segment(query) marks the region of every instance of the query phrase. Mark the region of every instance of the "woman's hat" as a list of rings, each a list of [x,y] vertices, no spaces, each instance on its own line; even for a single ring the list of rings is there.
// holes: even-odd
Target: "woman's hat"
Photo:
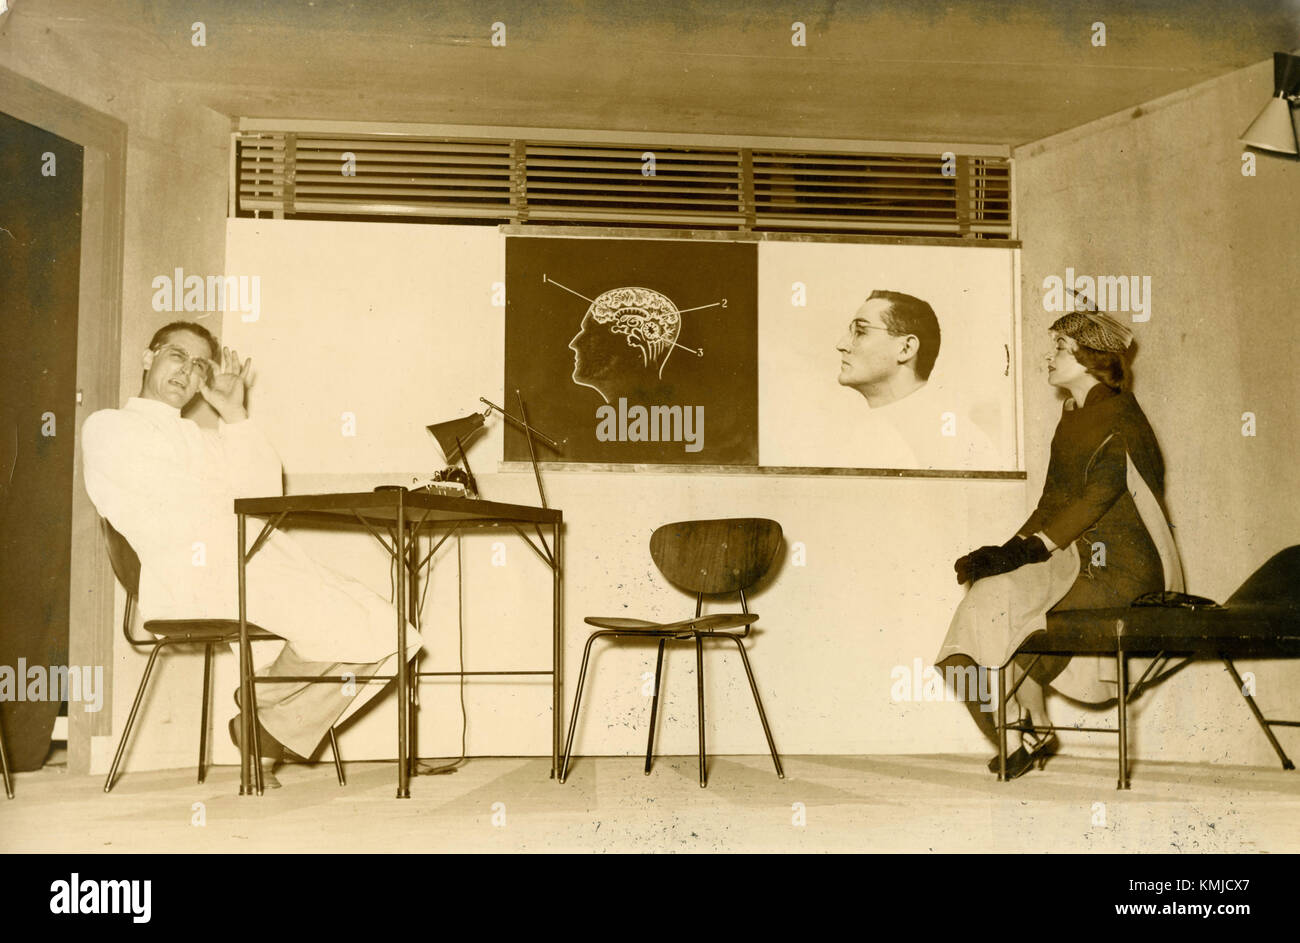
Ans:
[[[1094,301],[1072,290],[1076,310],[1061,317],[1051,325],[1050,330],[1072,337],[1080,345],[1096,350],[1115,352],[1123,352],[1131,346],[1134,334],[1127,326],[1103,312],[1097,311]]]

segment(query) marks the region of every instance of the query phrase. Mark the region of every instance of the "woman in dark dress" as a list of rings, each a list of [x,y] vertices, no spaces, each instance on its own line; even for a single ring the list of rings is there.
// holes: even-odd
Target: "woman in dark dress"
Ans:
[[[1051,327],[1056,348],[1049,361],[1048,382],[1068,394],[1053,440],[1044,488],[1036,509],[1005,545],[981,547],[955,562],[958,582],[973,584],[955,615],[936,663],[965,661],[989,668],[1004,668],[1027,636],[1045,628],[1046,612],[1126,606],[1137,596],[1162,589],[1182,590],[1181,568],[1163,509],[1164,466],[1155,435],[1129,387],[1128,353],[1133,337],[1127,327],[1103,313],[1080,310],[1061,317]],[[1116,697],[1115,685],[1100,678],[1101,659],[1058,656],[1042,658],[1014,695],[1027,724],[1049,725],[1044,689],[1046,685],[1084,703],[1100,703]],[[1043,763],[1059,747],[1055,733],[1039,736],[1025,731],[1020,748],[1008,758],[1007,777],[1014,778]],[[997,728],[987,707],[968,702],[978,725],[996,744]],[[1009,689],[1030,660],[1019,656]]]

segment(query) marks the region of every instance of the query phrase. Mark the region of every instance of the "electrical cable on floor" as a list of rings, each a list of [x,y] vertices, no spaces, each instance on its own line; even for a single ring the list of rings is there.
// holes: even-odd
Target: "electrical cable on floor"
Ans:
[[[461,749],[459,758],[447,764],[422,770],[421,775],[453,774],[466,761],[467,723],[467,713],[465,701],[465,687],[463,643],[464,639],[463,622],[463,560],[460,534],[456,534],[458,577],[458,662],[459,680],[459,692],[461,715]],[[430,582],[429,573],[432,566],[432,553],[426,565],[425,583],[419,608],[421,620],[425,600]]]

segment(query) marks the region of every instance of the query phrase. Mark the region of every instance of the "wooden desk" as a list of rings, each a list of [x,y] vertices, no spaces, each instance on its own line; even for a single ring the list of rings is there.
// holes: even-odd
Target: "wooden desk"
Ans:
[[[246,610],[246,564],[285,518],[314,521],[329,526],[361,526],[397,561],[406,562],[396,567],[396,626],[399,669],[396,676],[398,696],[398,798],[410,798],[409,779],[415,773],[413,691],[418,680],[410,668],[406,643],[407,611],[418,612],[417,574],[448,538],[462,528],[508,527],[514,530],[552,571],[552,662],[549,670],[525,670],[427,673],[441,676],[550,674],[552,681],[552,779],[557,775],[561,735],[562,655],[562,513],[558,510],[439,495],[417,491],[386,490],[382,491],[239,499],[233,503],[238,520],[238,574],[241,687],[251,687],[251,657]],[[419,558],[418,535],[423,528],[446,530],[423,559]],[[243,737],[240,795],[248,793],[251,737]],[[253,546],[246,551],[246,518],[267,519]],[[260,765],[252,759],[251,766],[257,794],[262,794]],[[251,703],[252,691],[243,690],[244,703]],[[549,544],[544,530],[551,530]]]

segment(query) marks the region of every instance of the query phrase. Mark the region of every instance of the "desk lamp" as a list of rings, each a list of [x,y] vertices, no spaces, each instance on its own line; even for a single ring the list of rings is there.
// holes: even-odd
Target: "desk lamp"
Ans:
[[[437,443],[448,465],[453,467],[459,459],[464,463],[464,471],[459,475],[455,474],[459,469],[450,468],[441,473],[442,480],[453,481],[458,480],[463,474],[467,495],[477,495],[477,486],[468,462],[464,446],[470,438],[484,428],[487,411],[480,413],[476,412],[460,418],[430,425],[426,427]]]
[[[458,458],[464,462],[467,491],[477,497],[477,487],[465,451],[465,446],[469,439],[484,427],[486,417],[495,409],[508,421],[524,431],[528,441],[531,460],[543,509],[548,507],[535,454],[534,439],[544,444],[557,453],[563,454],[562,445],[530,425],[527,420],[527,411],[521,393],[517,392],[522,419],[509,414],[501,407],[481,397],[479,401],[487,407],[482,413],[476,412],[460,418],[430,425],[425,427],[435,439],[448,463],[453,465]],[[444,480],[456,480],[456,476],[448,477],[448,472],[443,472]]]

